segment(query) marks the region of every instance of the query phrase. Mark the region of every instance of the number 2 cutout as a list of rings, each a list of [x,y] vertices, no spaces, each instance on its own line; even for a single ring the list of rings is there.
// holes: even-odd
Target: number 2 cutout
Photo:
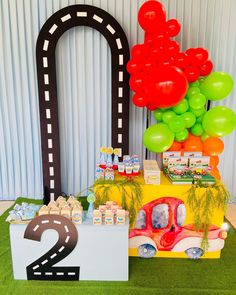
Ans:
[[[64,217],[59,215],[42,215],[32,220],[28,225],[25,231],[24,238],[31,240],[37,241],[41,241],[41,237],[43,232],[48,229],[53,229],[57,231],[59,235],[59,238],[57,242],[49,251],[32,263],[26,267],[27,273],[27,280],[79,280],[80,267],[76,266],[62,266],[52,267],[57,263],[66,257],[72,252],[76,245],[78,240],[78,234],[77,230],[75,226],[71,221]]]

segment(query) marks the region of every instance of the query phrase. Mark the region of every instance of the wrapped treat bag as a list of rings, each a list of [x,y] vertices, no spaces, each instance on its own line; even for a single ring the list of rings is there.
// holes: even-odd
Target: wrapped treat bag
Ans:
[[[49,214],[51,214],[60,215],[60,211],[61,211],[59,207],[55,206],[54,206],[50,208]]]
[[[40,209],[38,213],[39,216],[49,214],[49,212],[50,208],[48,206],[44,205],[40,208]]]
[[[51,208],[57,206],[57,203],[54,201],[50,201],[48,205],[48,208]]]
[[[108,147],[106,150],[107,156],[106,167],[110,168],[113,167],[113,163],[112,159],[113,149],[112,147]]]
[[[61,208],[61,210],[60,215],[69,219],[71,219],[71,208],[67,205]]]

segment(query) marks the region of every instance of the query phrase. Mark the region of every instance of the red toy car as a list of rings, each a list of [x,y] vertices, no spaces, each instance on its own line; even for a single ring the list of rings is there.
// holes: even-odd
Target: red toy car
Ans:
[[[183,201],[174,197],[164,197],[155,200],[143,206],[138,213],[135,228],[130,230],[129,241],[129,248],[138,248],[138,253],[140,257],[149,258],[155,256],[157,251],[162,251],[185,252],[188,257],[192,259],[200,258],[205,253],[201,247],[201,243],[203,235],[203,232],[194,230],[194,226],[190,224],[190,225],[183,226],[186,218],[186,209]],[[224,247],[224,240],[227,236],[227,232],[216,226],[212,225],[210,227],[208,236],[209,244],[208,252],[219,251]]]

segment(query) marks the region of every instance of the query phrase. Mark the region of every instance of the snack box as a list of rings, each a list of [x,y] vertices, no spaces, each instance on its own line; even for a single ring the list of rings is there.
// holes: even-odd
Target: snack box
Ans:
[[[202,156],[202,152],[184,152],[184,156],[189,157],[189,158],[192,157],[201,157]]]
[[[153,184],[157,185],[160,184],[160,172],[161,172],[156,160],[144,160],[144,165],[143,163],[144,169],[144,176],[145,184]]]
[[[180,157],[181,156],[181,152],[179,151],[170,151],[168,152],[163,152],[163,167],[168,167],[168,163],[170,158],[176,157]]]
[[[169,158],[168,165],[168,173],[178,175],[182,175],[186,174],[186,173],[189,169],[188,164],[189,158],[187,157],[172,157],[174,158]]]
[[[201,156],[203,157],[198,157],[190,158],[189,161],[189,167],[192,173],[195,174],[200,175],[204,175],[208,174],[209,170],[210,157],[206,156]]]

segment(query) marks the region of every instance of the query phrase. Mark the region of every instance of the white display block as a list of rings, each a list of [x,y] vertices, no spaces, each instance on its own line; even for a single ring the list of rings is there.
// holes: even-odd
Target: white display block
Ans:
[[[92,219],[86,220],[80,225],[75,225],[78,233],[78,241],[76,246],[70,254],[52,267],[63,266],[69,267],[73,266],[80,267],[80,271],[79,280],[117,281],[128,281],[128,239],[129,225],[127,220],[126,225],[103,225],[97,226],[92,224]],[[10,224],[10,233],[12,260],[14,279],[27,280],[27,274],[26,267],[43,255],[53,247],[58,240],[58,231],[49,228],[42,233],[41,241],[35,241],[24,238],[24,236],[27,224]],[[50,280],[50,275],[47,279]]]

